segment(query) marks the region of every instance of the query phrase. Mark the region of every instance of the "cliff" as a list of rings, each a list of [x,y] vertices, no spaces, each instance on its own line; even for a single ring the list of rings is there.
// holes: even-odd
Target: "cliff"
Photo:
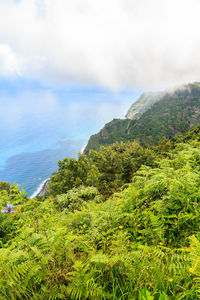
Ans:
[[[179,134],[182,134],[200,123],[200,83],[193,83],[184,86],[162,92],[143,94],[129,109],[126,115],[127,119],[115,119],[105,125],[103,129],[98,133],[92,136],[91,136],[85,149],[84,153],[88,154],[90,149],[99,149],[99,147],[108,145],[118,141],[129,141],[138,140],[143,145],[156,145],[163,136],[165,136],[169,139]]]

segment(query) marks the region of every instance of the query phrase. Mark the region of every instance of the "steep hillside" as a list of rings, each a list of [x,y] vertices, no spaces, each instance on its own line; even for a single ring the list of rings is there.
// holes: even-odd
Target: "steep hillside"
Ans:
[[[129,109],[125,117],[129,119],[136,119],[138,118],[153,105],[153,104],[161,99],[165,92],[149,92],[147,93],[143,93],[136,102],[133,103]]]
[[[112,121],[106,124],[102,130],[98,133],[91,136],[86,147],[83,153],[87,153],[89,149],[98,150],[101,145],[107,145],[112,144],[117,141],[127,141],[127,137],[126,133],[130,125],[131,121],[132,120],[126,119],[113,119]]]
[[[165,136],[169,139],[179,134],[185,133],[187,131],[191,128],[200,123],[200,83],[193,83],[177,89],[159,94],[158,98],[154,97],[154,102],[139,118],[135,118],[140,112],[134,108],[133,110],[129,109],[127,116],[131,116],[135,119],[116,119],[105,125],[105,127],[98,133],[90,137],[88,144],[84,153],[88,153],[90,149],[97,149],[102,145],[107,145],[119,141],[132,141],[136,139],[143,145],[150,144],[157,144],[162,137]],[[150,101],[148,97],[148,106]]]
[[[200,170],[199,166],[200,156],[200,126],[179,138],[181,143],[173,143],[164,139],[158,146],[151,149],[143,148],[135,142],[119,143],[103,148],[98,152],[92,151],[90,157],[80,154],[78,159],[65,159],[59,162],[59,171],[51,179],[54,184],[54,193],[45,198],[38,197],[31,199],[18,190],[17,186],[0,181],[0,299],[39,299],[100,300],[104,299],[171,300],[198,300],[200,288],[200,180]],[[106,188],[113,193],[104,197]]]

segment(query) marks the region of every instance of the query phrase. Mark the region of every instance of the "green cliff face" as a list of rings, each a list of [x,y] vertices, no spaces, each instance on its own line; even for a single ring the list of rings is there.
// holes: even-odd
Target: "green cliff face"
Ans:
[[[91,148],[97,150],[102,145],[106,145],[111,144],[117,141],[129,141],[138,140],[143,145],[151,145],[158,144],[159,140],[165,135],[169,139],[177,135],[184,133],[191,128],[200,123],[200,83],[194,83],[172,90],[163,92],[144,94],[140,97],[138,101],[134,103],[128,111],[126,117],[129,119],[115,119],[109,123],[107,123],[103,129],[98,133],[90,137],[84,153],[88,153]]]
[[[105,146],[111,144],[112,144],[116,141],[127,141],[127,138],[125,134],[124,134],[127,130],[131,121],[127,119],[113,119],[111,122],[107,123],[104,127],[100,132],[96,134],[91,136],[86,147],[84,151],[84,153],[88,153],[88,149],[98,150],[101,145]]]
[[[137,119],[146,111],[156,102],[160,100],[164,94],[164,92],[150,92],[146,93],[143,93],[137,101],[132,104],[127,113],[125,116],[126,118],[131,119]]]

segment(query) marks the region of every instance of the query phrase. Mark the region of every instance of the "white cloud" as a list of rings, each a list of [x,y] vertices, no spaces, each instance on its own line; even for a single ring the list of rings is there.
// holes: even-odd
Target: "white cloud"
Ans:
[[[114,89],[122,88],[126,86],[141,86],[155,88],[166,87],[190,81],[200,81],[200,38],[199,34],[200,22],[199,14],[200,0],[82,0],[22,0],[17,2],[10,0],[0,0],[0,42],[7,47],[6,53],[0,51],[0,66],[6,70],[21,70],[23,76],[32,77],[59,83],[74,83],[78,82],[101,85]]]
[[[20,75],[20,70],[16,55],[13,52],[8,45],[4,44],[0,44],[0,75],[6,76],[13,75]]]

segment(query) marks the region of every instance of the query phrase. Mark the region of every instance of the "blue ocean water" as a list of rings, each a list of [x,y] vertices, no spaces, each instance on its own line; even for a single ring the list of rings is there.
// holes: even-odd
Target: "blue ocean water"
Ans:
[[[78,152],[83,148],[90,136],[98,131],[107,122],[116,117],[123,117],[131,103],[138,97],[140,91],[124,91],[116,94],[106,90],[87,88],[61,88],[59,89],[42,87],[37,84],[20,82],[16,84],[16,81],[14,85],[13,83],[0,84],[0,181],[9,181],[11,184],[15,182],[25,189],[29,196],[35,192],[44,180],[57,170],[57,161],[66,157],[76,157]]]
[[[4,166],[0,171],[0,181],[8,181],[11,183],[15,182],[25,189],[29,196],[32,196],[37,190],[39,193],[40,184],[45,181],[45,179],[49,178],[53,172],[57,170],[57,161],[66,157],[76,157],[78,150],[83,146],[83,141],[72,141],[68,140],[61,143],[58,148],[52,149],[48,149],[36,152],[22,153],[9,157]]]

